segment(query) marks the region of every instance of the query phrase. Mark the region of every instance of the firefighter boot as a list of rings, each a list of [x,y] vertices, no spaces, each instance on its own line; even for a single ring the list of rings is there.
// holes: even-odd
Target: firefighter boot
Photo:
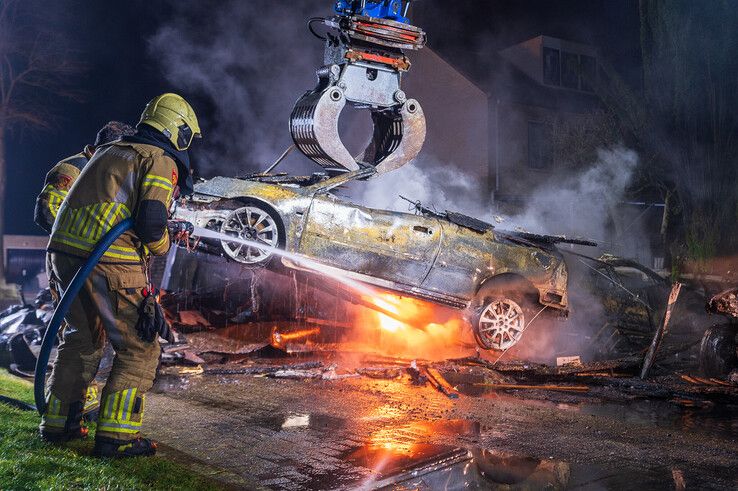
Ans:
[[[123,457],[152,456],[156,451],[156,445],[153,441],[140,437],[140,431],[144,410],[145,395],[139,393],[137,388],[131,388],[120,391],[104,394],[100,407],[93,455],[100,457],[119,458]]]
[[[88,431],[86,427],[82,426],[82,412],[84,405],[82,401],[67,403],[63,403],[51,393],[47,401],[46,410],[43,415],[40,427],[40,436],[44,441],[52,443],[61,443],[76,439],[83,439],[87,437]]]
[[[97,436],[95,439],[95,445],[93,451],[93,456],[105,458],[120,458],[146,456],[151,456],[155,455],[157,446],[156,442],[145,438],[139,437],[132,440],[123,440]]]

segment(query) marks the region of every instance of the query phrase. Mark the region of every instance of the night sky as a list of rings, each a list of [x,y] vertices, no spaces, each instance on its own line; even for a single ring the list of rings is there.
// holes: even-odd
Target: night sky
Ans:
[[[159,93],[178,90],[166,81],[154,55],[147,50],[147,41],[167,19],[171,11],[166,1],[150,2],[140,0],[107,2],[76,0],[43,1],[48,5],[47,14],[62,36],[70,40],[89,69],[78,81],[85,94],[84,102],[60,102],[57,108],[59,122],[52,131],[25,130],[10,133],[8,143],[8,195],[5,209],[8,234],[43,234],[33,223],[33,209],[35,197],[42,187],[44,177],[49,168],[60,159],[80,151],[86,143],[91,143],[99,126],[114,118],[135,124],[147,100]],[[430,46],[473,78],[482,88],[488,78],[487,54],[538,35],[544,34],[598,46],[611,63],[632,83],[638,84],[638,22],[637,1],[575,0],[565,1],[481,0],[421,0],[415,7],[415,23],[428,31]],[[329,14],[332,2],[325,0],[325,15]],[[214,9],[221,7],[223,2],[210,1]],[[275,0],[289,5],[300,0]],[[197,166],[197,148],[192,157]],[[198,95],[182,94],[189,98]]]

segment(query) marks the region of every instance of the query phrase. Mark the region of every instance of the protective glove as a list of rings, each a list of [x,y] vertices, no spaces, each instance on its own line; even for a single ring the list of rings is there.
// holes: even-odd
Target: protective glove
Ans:
[[[167,223],[167,228],[171,239],[175,241],[186,241],[189,237],[194,231],[194,225],[188,221],[182,220],[169,220]]]
[[[136,325],[136,329],[139,336],[144,342],[153,342],[159,335],[170,343],[174,343],[174,336],[170,326],[164,315],[163,310],[158,300],[159,296],[159,289],[144,288],[142,291],[144,298],[139,307],[139,318]]]

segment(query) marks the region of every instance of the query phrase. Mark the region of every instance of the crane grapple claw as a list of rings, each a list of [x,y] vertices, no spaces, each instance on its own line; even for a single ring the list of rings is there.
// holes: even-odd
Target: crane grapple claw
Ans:
[[[399,168],[416,157],[422,148],[426,133],[425,119],[422,108],[416,100],[410,99],[401,104],[380,110],[372,110],[372,119],[374,126],[373,135],[367,147],[356,157],[352,156],[341,140],[338,128],[338,121],[347,101],[342,91],[335,86],[320,92],[309,92],[296,103],[290,119],[290,130],[294,141],[298,149],[309,158],[332,173],[357,170],[362,166],[373,166],[379,174]]]
[[[325,65],[317,70],[318,82],[316,88],[305,93],[295,104],[290,119],[290,131],[296,147],[305,155],[331,173],[338,173],[357,170],[363,167],[374,167],[377,173],[384,173],[398,168],[415,159],[422,148],[426,133],[425,117],[420,103],[414,99],[409,99],[401,89],[401,75],[410,68],[410,63],[402,50],[419,50],[425,43],[425,34],[421,29],[390,17],[386,18],[369,17],[362,11],[352,11],[350,2],[339,3],[337,10],[338,16],[319,20],[336,34],[328,32],[325,38]],[[353,157],[342,141],[338,129],[339,117],[346,105],[371,112],[373,125],[372,136],[364,151]],[[379,7],[382,2],[367,2],[363,9]],[[401,1],[395,0],[393,11],[400,11]],[[408,1],[402,11],[407,12]]]

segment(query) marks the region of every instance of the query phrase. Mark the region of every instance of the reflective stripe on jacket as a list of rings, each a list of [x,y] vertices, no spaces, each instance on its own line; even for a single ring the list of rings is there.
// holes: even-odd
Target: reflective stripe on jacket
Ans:
[[[117,142],[99,148],[82,172],[62,204],[52,230],[49,250],[66,253],[85,258],[100,238],[123,219],[134,217],[136,227],[120,236],[103,256],[102,262],[115,263],[129,263],[140,262],[143,254],[163,255],[168,251],[170,244],[166,227],[167,213],[177,179],[176,163],[158,147],[139,143]]]
[[[89,146],[83,152],[64,159],[55,165],[47,174],[43,189],[37,198],[34,213],[34,222],[48,233],[50,233],[59,209],[69,190],[76,180],[92,155]]]

